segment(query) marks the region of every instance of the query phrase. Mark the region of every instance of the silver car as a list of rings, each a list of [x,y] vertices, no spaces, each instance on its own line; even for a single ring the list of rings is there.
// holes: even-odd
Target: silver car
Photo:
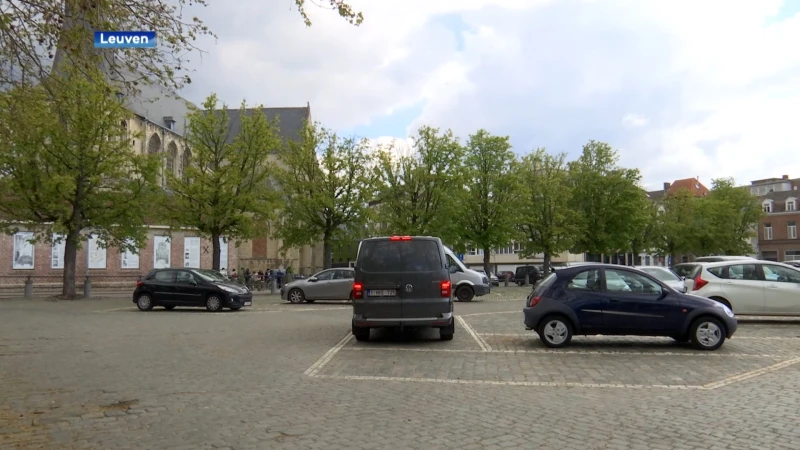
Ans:
[[[681,293],[686,293],[687,289],[684,282],[684,279],[668,268],[660,266],[637,266],[636,268],[656,278],[660,281]]]
[[[281,289],[281,299],[297,304],[305,302],[312,303],[317,300],[352,300],[352,291],[354,279],[354,268],[333,268],[321,271],[308,278],[294,281],[285,285]]]

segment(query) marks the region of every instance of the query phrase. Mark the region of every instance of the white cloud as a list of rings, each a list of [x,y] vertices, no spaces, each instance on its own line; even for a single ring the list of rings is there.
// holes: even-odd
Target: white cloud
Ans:
[[[311,105],[313,116],[331,128],[348,128],[366,124],[377,117],[423,102],[422,114],[408,125],[408,135],[422,123],[452,129],[462,136],[481,128],[511,136],[519,153],[540,146],[576,154],[588,139],[605,140],[620,149],[623,164],[641,168],[647,184],[657,189],[662,182],[699,175],[707,184],[714,177],[733,176],[740,182],[787,173],[800,178],[800,159],[796,158],[800,137],[795,118],[800,99],[800,15],[778,23],[781,0],[593,0],[470,0],[448,1],[410,0],[403,2],[353,0],[354,7],[364,12],[366,22],[360,27],[352,27],[330,11],[312,11],[313,27],[306,29],[289,0],[270,2],[243,0],[233,3],[217,2],[200,12],[220,37],[219,45],[209,45],[194,86],[185,93],[195,100],[214,90],[228,102],[235,105],[242,99],[271,106]],[[468,24],[460,51],[453,33],[434,18],[456,14]]]

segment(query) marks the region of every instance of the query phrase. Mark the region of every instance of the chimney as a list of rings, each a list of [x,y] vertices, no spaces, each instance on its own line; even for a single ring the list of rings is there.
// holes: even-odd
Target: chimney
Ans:
[[[783,175],[782,178],[783,180],[787,180],[789,179],[789,175]]]
[[[668,191],[671,185],[672,184],[668,182],[664,182],[663,187],[664,187],[664,191]]]

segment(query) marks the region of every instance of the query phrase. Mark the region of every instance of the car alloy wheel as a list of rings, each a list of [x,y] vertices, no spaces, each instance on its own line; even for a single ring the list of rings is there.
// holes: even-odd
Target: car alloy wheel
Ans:
[[[290,302],[296,304],[302,303],[305,301],[304,294],[298,289],[294,289],[289,292],[288,297]]]
[[[725,339],[725,333],[721,324],[718,320],[710,317],[704,317],[699,319],[692,325],[691,338],[692,342],[696,348],[703,350],[715,350],[721,346]]]
[[[565,346],[571,341],[572,335],[572,330],[570,325],[565,318],[558,316],[551,316],[544,320],[539,327],[538,334],[545,345],[552,348],[557,348]]]
[[[141,294],[137,299],[137,307],[142,311],[149,311],[153,309],[153,305],[152,300],[148,294]]]
[[[207,298],[206,304],[206,308],[208,311],[215,312],[222,310],[222,302],[220,298],[216,295],[212,295]]]

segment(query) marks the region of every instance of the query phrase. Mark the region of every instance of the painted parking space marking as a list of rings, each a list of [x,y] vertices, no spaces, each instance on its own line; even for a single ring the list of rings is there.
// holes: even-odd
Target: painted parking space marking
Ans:
[[[475,340],[482,351],[491,351],[491,346],[488,345],[461,316],[456,316],[456,318],[460,324],[472,337]]]
[[[316,308],[313,307],[309,308],[296,308],[274,309],[262,309],[258,308],[254,309],[246,309],[235,313],[231,312],[227,312],[222,314],[215,314],[216,317],[240,317],[255,314],[289,312],[297,312],[320,311],[350,310],[350,307],[338,307]],[[120,311],[136,311],[139,309],[135,307],[126,307],[124,308],[117,308],[93,311],[93,313],[106,313]],[[188,312],[202,312],[202,307],[197,307],[195,308],[184,308],[171,311],[168,313],[175,315],[181,315],[181,311]],[[166,311],[162,312],[166,314]]]
[[[566,350],[560,349],[556,350],[546,349],[500,350],[484,350],[433,348],[380,347],[355,347],[351,346],[341,349],[347,351],[394,351],[398,352],[447,353],[486,353],[509,354],[560,355],[596,355],[619,356],[674,356],[697,357],[711,357],[715,358],[726,357],[761,358],[782,359],[787,355],[759,354],[721,353],[704,353],[696,351],[677,352],[661,351],[644,352],[640,351],[598,350]]]
[[[800,363],[800,358],[793,358],[793,359],[782,361],[772,365],[763,368],[757,369],[740,374],[731,376],[721,380],[707,384],[702,387],[705,389],[714,389],[745,381],[754,378],[780,370]]]
[[[730,340],[800,340],[800,336],[790,337],[768,336],[735,336]],[[481,337],[485,336],[490,337],[527,337],[537,339],[539,338],[533,331],[528,333],[477,333],[477,335]],[[608,340],[621,339],[630,340],[631,338],[627,336],[608,336],[595,335],[591,336],[580,336],[580,339],[589,339]],[[670,338],[641,336],[635,339],[650,340],[668,340]]]
[[[311,366],[304,372],[305,375],[313,377],[317,376],[317,374],[325,365],[329,363],[334,356],[343,348],[348,344],[353,337],[352,333],[348,332],[335,346],[330,349]]]

